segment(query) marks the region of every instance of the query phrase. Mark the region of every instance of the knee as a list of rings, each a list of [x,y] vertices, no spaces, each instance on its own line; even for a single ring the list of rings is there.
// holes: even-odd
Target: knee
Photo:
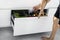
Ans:
[[[58,18],[54,17],[53,16],[53,21],[54,23],[58,23]]]
[[[54,17],[53,16],[53,21],[58,21],[58,18]]]

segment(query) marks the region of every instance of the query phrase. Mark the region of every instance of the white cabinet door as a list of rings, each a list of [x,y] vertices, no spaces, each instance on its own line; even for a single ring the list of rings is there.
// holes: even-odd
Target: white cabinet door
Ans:
[[[0,27],[9,27],[10,25],[10,12],[12,11],[8,10],[0,10]]]

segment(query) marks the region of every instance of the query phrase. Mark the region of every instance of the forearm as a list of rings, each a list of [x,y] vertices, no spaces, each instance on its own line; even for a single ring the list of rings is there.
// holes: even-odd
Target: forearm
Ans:
[[[50,0],[43,0],[41,4],[40,5],[41,9],[40,7],[40,10],[44,10],[44,9],[46,5]]]

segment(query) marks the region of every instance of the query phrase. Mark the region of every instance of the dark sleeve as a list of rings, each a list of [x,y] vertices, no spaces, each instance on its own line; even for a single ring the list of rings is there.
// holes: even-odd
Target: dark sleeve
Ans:
[[[54,16],[57,18],[59,18],[59,17],[60,13],[59,15],[60,10],[59,12],[59,7],[58,7],[56,12]]]

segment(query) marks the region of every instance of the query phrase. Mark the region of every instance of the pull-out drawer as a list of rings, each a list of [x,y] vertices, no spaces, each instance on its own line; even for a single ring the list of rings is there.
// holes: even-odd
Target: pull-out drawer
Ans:
[[[56,11],[56,9],[49,9],[48,14],[48,16],[41,16],[38,20],[38,17],[29,17],[17,18],[14,19],[14,28],[13,26],[14,32],[14,36],[21,35],[29,34],[36,33],[47,32],[52,30],[53,18],[53,16]]]

